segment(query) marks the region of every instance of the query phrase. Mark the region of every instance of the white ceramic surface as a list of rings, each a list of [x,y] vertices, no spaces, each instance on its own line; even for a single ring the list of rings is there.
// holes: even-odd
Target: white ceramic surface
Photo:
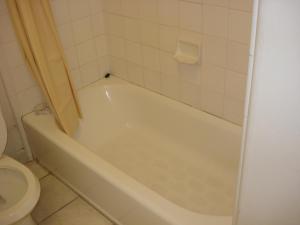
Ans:
[[[19,221],[13,224],[14,225],[37,225],[36,222],[35,222],[30,214],[28,214],[28,215]]]
[[[74,139],[69,137],[59,130],[51,115],[39,115],[31,114],[23,118],[31,146],[41,163],[70,185],[94,205],[103,211],[112,219],[125,225],[155,224],[160,225],[230,225],[233,218],[229,215],[225,216],[196,213],[184,208],[175,201],[169,201],[171,198],[152,188],[129,172],[104,156],[102,151],[106,142],[115,137],[118,142],[118,134],[128,134],[136,128],[137,143],[142,140],[138,135],[140,130],[155,130],[162,139],[168,139],[177,146],[182,145],[182,151],[189,155],[193,151],[217,162],[234,173],[237,167],[239,155],[240,127],[234,125],[177,102],[129,84],[118,79],[112,78],[108,80],[101,80],[92,85],[81,90],[79,94],[83,112],[84,118]],[[134,155],[127,156],[125,151],[124,157],[129,161],[133,160]],[[150,151],[149,145],[137,145],[138,148],[144,147]],[[156,144],[160,145],[159,139],[155,139]],[[135,169],[142,169],[143,165]],[[148,132],[146,136],[153,135]],[[174,165],[180,167],[181,163]]]
[[[53,176],[49,175],[45,177],[40,181],[41,187],[41,195],[39,201],[34,209],[32,213],[32,215],[36,222],[39,223],[54,213],[68,204],[72,201],[77,198],[77,194],[75,193],[69,188]]]
[[[6,124],[3,117],[1,110],[1,107],[0,110],[0,157],[1,157],[5,149],[6,144],[7,140],[7,129]]]
[[[37,162],[33,161],[29,162],[28,162],[25,164],[31,171],[39,180],[44,177],[48,175],[49,173],[46,169],[40,166]]]
[[[83,200],[81,198],[77,198],[77,199],[73,201],[53,215],[48,218],[44,221],[39,224],[41,225],[95,225],[112,225],[112,223],[102,215],[95,209]]]
[[[0,186],[5,188],[0,190],[0,196],[3,190],[4,198],[7,197],[6,201],[11,201],[11,198],[18,198],[13,200],[12,204],[8,207],[4,207],[0,212],[0,225],[10,225],[16,223],[25,217],[29,215],[36,204],[39,198],[40,192],[40,187],[39,182],[36,177],[32,174],[30,170],[20,163],[11,158],[6,156],[2,156],[0,160],[0,170],[4,170],[0,178]],[[16,184],[6,187],[7,183]],[[10,175],[6,175],[7,172]],[[22,194],[18,194],[20,191]]]

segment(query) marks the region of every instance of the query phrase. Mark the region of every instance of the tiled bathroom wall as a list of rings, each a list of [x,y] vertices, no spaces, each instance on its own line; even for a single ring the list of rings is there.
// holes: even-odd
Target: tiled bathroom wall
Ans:
[[[103,77],[109,71],[109,67],[107,45],[104,22],[103,4],[101,0],[52,0],[53,11],[57,26],[72,75],[75,83],[78,88],[91,83],[98,79]]]
[[[75,85],[79,88],[92,82],[102,77],[108,72],[139,85],[188,104],[241,125],[242,121],[247,70],[252,0],[191,0],[187,1],[179,0],[50,0],[57,26]],[[14,131],[8,135],[12,143],[18,143],[12,152],[23,146],[19,133],[24,137],[21,124],[21,116],[32,111],[35,105],[45,101],[36,82],[32,79],[17,41],[6,6],[5,0],[0,0],[0,71],[10,103],[15,114],[16,121],[12,126]],[[173,58],[178,40],[183,40],[197,44],[201,47],[201,59],[199,64],[193,66],[178,64]]]
[[[52,6],[57,26],[65,52],[74,82],[78,88],[88,84],[104,76],[109,71],[103,15],[102,8],[102,2],[98,0],[51,0]],[[0,32],[1,66],[1,70],[6,86],[8,86],[9,92],[14,94],[19,103],[21,113],[23,114],[31,111],[36,104],[43,101],[36,83],[32,78],[25,62],[14,32],[6,5],[4,0],[1,0],[0,17]]]
[[[122,78],[198,108],[238,124],[242,124],[248,60],[248,52],[250,36],[252,1],[247,0],[134,0],[106,0],[105,8],[109,41],[110,59],[112,73]],[[201,49],[201,59],[197,65],[189,65],[179,64],[173,57],[175,53],[178,40],[187,41],[199,45]]]
[[[3,84],[1,77],[0,78],[0,103],[1,111],[3,115],[6,122],[8,137],[5,153],[21,161],[26,161],[26,154],[24,154],[24,147],[20,134],[14,114],[11,107],[10,102],[7,95],[6,90]]]
[[[17,51],[17,46],[16,39],[13,32],[8,15],[7,9],[4,0],[1,0],[0,3],[0,101],[2,112],[4,116],[7,126],[8,136],[8,142],[5,151],[5,153],[16,158],[21,161],[25,161],[27,156],[24,150],[24,146],[17,123],[16,117],[12,108],[12,102],[16,100],[20,97],[18,93],[22,85],[26,85],[26,82],[22,83],[17,83],[16,88],[12,85],[12,81],[17,81],[18,77],[12,75],[20,73],[22,68],[19,63],[19,59],[18,54],[14,54],[19,51]],[[10,51],[11,53],[10,57],[7,56]],[[9,64],[6,60],[10,60]]]
[[[50,0],[58,30],[74,82],[77,88],[84,86],[104,76],[109,70],[109,66],[104,25],[103,6],[101,0]],[[10,143],[22,143],[18,129],[22,134],[21,116],[32,111],[37,104],[44,102],[40,89],[32,78],[29,69],[26,64],[11,22],[8,10],[6,6],[5,0],[0,0],[0,75],[4,82],[5,87],[15,115],[19,129],[14,125],[14,132],[9,132],[9,137]],[[18,150],[13,148],[10,152],[14,153]]]

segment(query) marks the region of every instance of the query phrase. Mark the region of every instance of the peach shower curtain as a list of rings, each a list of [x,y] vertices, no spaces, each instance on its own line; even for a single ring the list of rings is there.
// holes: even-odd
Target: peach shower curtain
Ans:
[[[58,123],[65,132],[70,135],[77,129],[81,113],[74,87],[71,82],[69,73],[55,26],[49,2],[49,0],[7,0],[8,5],[15,29],[25,55],[25,57],[31,69],[33,75],[38,82],[44,93],[55,116]]]

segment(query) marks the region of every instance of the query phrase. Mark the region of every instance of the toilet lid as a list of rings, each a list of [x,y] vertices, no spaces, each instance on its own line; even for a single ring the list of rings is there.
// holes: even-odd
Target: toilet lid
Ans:
[[[7,140],[7,130],[6,125],[1,111],[1,107],[0,109],[0,156],[2,156],[3,152],[4,152]]]

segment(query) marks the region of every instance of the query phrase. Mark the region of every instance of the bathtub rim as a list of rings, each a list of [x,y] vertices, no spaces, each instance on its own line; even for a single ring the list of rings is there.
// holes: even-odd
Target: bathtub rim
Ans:
[[[76,160],[81,161],[87,167],[113,185],[117,187],[122,191],[132,197],[138,202],[145,205],[153,212],[171,223],[175,225],[189,224],[194,225],[200,222],[209,225],[232,225],[232,216],[221,216],[207,215],[194,212],[180,206],[166,199],[165,198],[130,176],[103,159],[91,150],[81,144],[61,131],[58,127],[54,119],[51,114],[43,115],[37,115],[34,113],[30,113],[22,117],[22,121],[54,144],[59,147]],[[100,80],[82,89],[95,86],[102,85],[121,84],[130,85],[136,88],[140,88],[146,91],[164,98],[164,101],[173,101],[169,104],[175,104],[176,107],[180,107],[178,104],[186,106],[185,110],[189,111],[193,114],[202,118],[209,118],[209,120],[218,123],[224,124],[240,134],[241,127],[202,111],[200,111],[183,103],[178,102],[156,93],[153,93],[141,87],[137,87],[125,81],[115,78],[111,80],[107,81]],[[84,198],[101,211],[106,211],[103,209],[99,208],[99,206],[81,192],[77,190]],[[113,218],[109,213],[108,217]],[[73,186],[69,182],[68,185]]]
[[[166,103],[170,106],[175,109],[179,109],[189,114],[198,118],[204,119],[213,124],[220,125],[224,126],[229,129],[236,134],[242,136],[243,126],[232,122],[216,115],[210,113],[201,109],[196,108],[188,104],[164,95],[164,94],[154,91],[148,89],[141,86],[136,85],[118,77],[112,76],[111,77],[103,79],[98,80],[94,82],[79,89],[78,90],[79,93],[88,91],[88,89],[102,87],[105,89],[109,88],[109,86],[120,86],[124,85],[134,89],[144,92],[148,96],[156,98],[161,102]]]

